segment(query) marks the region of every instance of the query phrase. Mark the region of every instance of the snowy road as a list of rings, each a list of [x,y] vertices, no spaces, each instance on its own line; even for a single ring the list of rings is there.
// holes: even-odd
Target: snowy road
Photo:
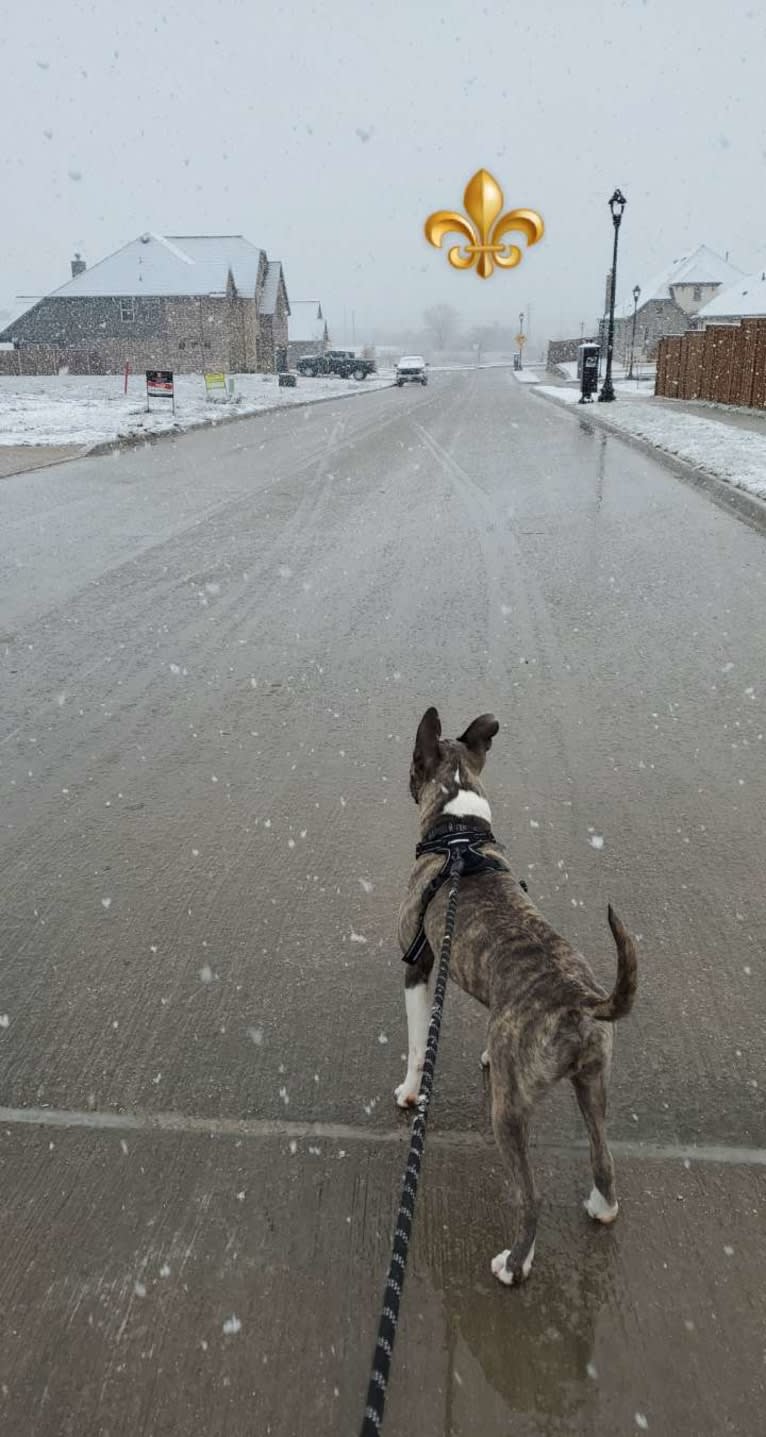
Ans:
[[[763,537],[644,455],[531,395],[503,370],[434,375],[428,390],[385,390],[7,479],[0,488],[0,601],[3,926],[0,937],[0,1430],[23,1437],[328,1436],[358,1427],[407,1131],[391,1102],[406,1041],[393,919],[417,833],[406,773],[420,712],[437,701],[449,732],[489,708],[503,723],[486,771],[496,830],[547,916],[588,953],[607,985],[614,971],[606,899],[640,935],[640,1003],[618,1033],[610,1119],[624,1208],[615,1230],[593,1232],[580,1208],[590,1177],[571,1094],[560,1090],[538,1116],[536,1166],[544,1198],[535,1272],[522,1292],[499,1289],[488,1263],[508,1237],[504,1191],[479,1064],[483,1014],[451,989],[386,1432],[433,1437],[754,1433],[764,1399],[764,960],[763,861],[766,548]]]

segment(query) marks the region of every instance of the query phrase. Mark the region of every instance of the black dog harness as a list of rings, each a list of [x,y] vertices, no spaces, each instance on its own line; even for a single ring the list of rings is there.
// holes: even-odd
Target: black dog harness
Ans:
[[[483,853],[480,849],[488,843],[500,847],[489,829],[472,828],[458,822],[449,822],[431,830],[416,848],[416,858],[431,854],[445,854],[444,863],[440,871],[424,888],[421,900],[418,931],[413,941],[402,956],[404,963],[415,965],[429,945],[424,926],[427,908],[439,890],[456,870],[467,878],[491,872],[509,872],[508,866],[503,861]]]

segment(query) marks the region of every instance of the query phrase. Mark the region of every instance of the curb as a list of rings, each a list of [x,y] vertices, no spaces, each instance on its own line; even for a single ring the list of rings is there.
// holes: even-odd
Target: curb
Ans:
[[[178,439],[202,429],[217,428],[248,420],[257,420],[272,414],[304,407],[356,398],[364,392],[361,386],[356,390],[333,396],[326,396],[316,399],[308,399],[279,404],[247,413],[238,413],[194,421],[184,428],[141,434],[129,435],[109,441],[98,442],[87,449],[81,457],[96,457],[121,449],[129,449],[170,439]],[[367,392],[376,393],[396,386],[393,381],[380,385]]]
[[[81,459],[105,455],[118,450],[128,450],[171,439],[176,440],[201,429],[216,428],[248,420],[256,420],[278,412],[355,398],[365,393],[361,384],[358,389],[336,395],[279,404],[251,412],[230,414],[196,420],[183,428],[121,436],[112,440],[98,441],[80,448],[78,452],[61,459],[48,461],[4,475],[4,479],[20,476],[25,473],[69,463]],[[375,385],[368,393],[382,392],[395,386],[394,380]]]
[[[537,391],[537,397],[575,415],[580,420],[599,428],[638,451],[657,459],[681,480],[702,491],[719,507],[728,511],[760,533],[766,534],[766,501],[733,484],[678,457],[650,441],[612,425],[600,415],[591,415],[590,410],[595,406],[589,405],[587,415],[580,413],[577,406]],[[535,394],[535,388],[530,386],[530,393]]]

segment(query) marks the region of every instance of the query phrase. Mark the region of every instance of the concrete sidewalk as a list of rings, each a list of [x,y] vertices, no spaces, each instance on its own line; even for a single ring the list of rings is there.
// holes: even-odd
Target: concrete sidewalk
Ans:
[[[380,1134],[360,1128],[332,1138],[285,1123],[283,1135],[185,1130],[152,1133],[100,1126],[95,1112],[78,1127],[3,1125],[0,1159],[4,1197],[5,1301],[0,1326],[3,1432],[41,1437],[93,1437],[107,1430],[116,1437],[145,1433],[271,1434],[275,1437],[330,1437],[359,1430],[406,1147],[407,1125]],[[598,1228],[582,1212],[591,1177],[586,1151],[535,1150],[534,1163],[544,1203],[533,1275],[521,1291],[502,1289],[490,1275],[490,1257],[508,1240],[508,1198],[490,1135],[433,1132],[429,1136],[386,1417],[387,1433],[436,1437],[553,1437],[560,1433],[607,1437],[647,1430],[658,1437],[752,1437],[766,1397],[763,1168],[681,1159],[618,1158],[622,1215],[613,1229]],[[33,1172],[35,1202],[27,1201]]]
[[[0,480],[14,475],[47,467],[81,457],[86,452],[82,445],[53,446],[43,445],[0,445]]]
[[[701,418],[716,421],[733,428],[750,430],[766,438],[766,411],[727,406],[700,401],[690,401],[654,396],[653,404],[667,409],[671,412],[682,412]]]

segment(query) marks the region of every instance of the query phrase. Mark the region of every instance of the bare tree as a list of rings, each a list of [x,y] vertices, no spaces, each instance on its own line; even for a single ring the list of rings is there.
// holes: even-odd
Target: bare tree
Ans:
[[[423,317],[425,325],[433,341],[435,348],[442,350],[446,349],[454,339],[459,327],[459,313],[449,304],[438,304],[425,310]]]

